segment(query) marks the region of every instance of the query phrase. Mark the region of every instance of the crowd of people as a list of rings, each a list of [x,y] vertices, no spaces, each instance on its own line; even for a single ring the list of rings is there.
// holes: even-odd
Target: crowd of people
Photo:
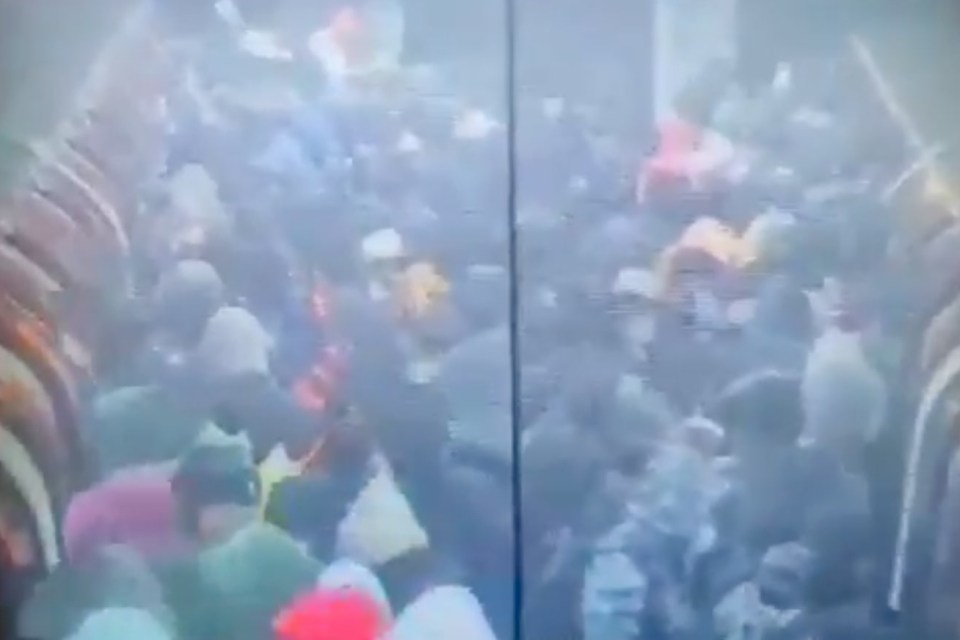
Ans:
[[[836,99],[837,84],[780,73],[771,86],[744,96],[722,69],[710,69],[678,97],[651,150],[605,126],[603,106],[520,92],[513,148],[502,103],[474,104],[443,94],[443,80],[422,69],[377,70],[324,86],[297,78],[270,56],[216,43],[189,49],[194,63],[169,111],[169,161],[132,225],[134,287],[111,321],[111,353],[82,426],[99,480],[74,496],[62,520],[66,558],[34,591],[19,616],[23,637],[47,640],[137,640],[510,639],[519,614],[525,637],[536,640],[839,640],[888,637],[871,611],[877,565],[874,504],[865,452],[885,424],[898,349],[896,292],[881,278],[892,231],[878,194],[899,160],[869,153],[854,135],[857,115]],[[510,234],[515,234],[518,272],[510,272]]]

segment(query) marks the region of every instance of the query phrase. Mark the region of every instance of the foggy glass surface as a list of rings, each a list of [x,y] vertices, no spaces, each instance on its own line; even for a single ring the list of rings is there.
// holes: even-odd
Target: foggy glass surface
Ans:
[[[958,303],[956,59],[960,13],[950,2],[725,0],[444,2],[433,0],[166,2],[97,2],[66,8],[0,0],[0,220],[0,603],[25,640],[111,638],[295,640],[341,611],[321,597],[360,591],[376,627],[363,638],[449,638],[561,640],[763,640],[865,637],[951,638],[957,634],[959,485],[956,454]]]

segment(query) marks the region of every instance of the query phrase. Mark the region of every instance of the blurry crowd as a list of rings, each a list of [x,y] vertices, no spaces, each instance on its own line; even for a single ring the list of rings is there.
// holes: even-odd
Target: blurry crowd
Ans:
[[[771,85],[744,95],[723,68],[709,69],[674,101],[674,112],[648,141],[632,139],[605,125],[604,105],[580,104],[572,97],[519,95],[515,157],[508,163],[506,108],[495,99],[483,104],[459,100],[430,69],[381,65],[325,83],[294,67],[266,38],[198,43],[193,36],[180,93],[167,105],[169,160],[134,220],[131,289],[110,320],[112,356],[90,401],[83,432],[99,480],[75,495],[62,519],[66,558],[34,591],[20,615],[22,636],[45,640],[238,640],[511,639],[518,600],[523,603],[524,636],[534,640],[839,640],[888,637],[871,620],[877,571],[876,504],[867,452],[885,425],[899,348],[897,292],[882,277],[892,230],[880,195],[901,159],[871,152],[857,135],[857,113],[837,98],[844,83],[782,71]],[[522,536],[515,539],[513,465],[519,464]],[[509,300],[517,300],[518,344],[511,344]],[[509,271],[509,234],[516,233],[518,273]],[[522,550],[523,579],[513,572],[516,546]],[[327,36],[310,40],[314,53],[332,45]]]

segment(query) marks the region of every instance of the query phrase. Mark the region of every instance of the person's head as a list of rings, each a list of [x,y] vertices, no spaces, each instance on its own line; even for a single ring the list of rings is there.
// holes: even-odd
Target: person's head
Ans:
[[[269,377],[272,338],[256,317],[242,307],[223,307],[216,312],[207,323],[199,343],[191,355],[191,368],[198,383],[202,384],[205,392],[211,394],[211,404],[216,405],[220,400],[219,396],[236,386],[234,381]]]
[[[223,302],[224,292],[223,284],[216,270],[208,263],[197,260],[182,260],[161,275],[153,293],[154,321],[159,329],[169,332],[178,338],[187,342],[198,339],[206,323]]]
[[[733,382],[714,400],[707,413],[725,428],[735,453],[739,456],[758,449],[765,450],[771,447],[782,447],[794,445],[803,429],[804,415],[800,392],[800,381],[795,377],[769,370],[747,375]]]
[[[233,438],[213,431],[208,439],[201,436],[196,445],[182,457],[171,481],[183,523],[188,533],[196,537],[201,544],[210,544],[229,538],[232,534],[256,519],[260,494],[258,478],[249,447],[239,438]]]
[[[365,592],[354,588],[321,588],[314,592],[301,596],[279,614],[274,624],[277,640],[325,640],[329,638],[339,640],[377,640],[387,628],[388,617],[383,614],[377,602]]]

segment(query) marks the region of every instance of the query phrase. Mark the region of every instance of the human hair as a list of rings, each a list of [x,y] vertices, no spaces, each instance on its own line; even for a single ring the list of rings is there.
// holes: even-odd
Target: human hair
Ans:
[[[800,390],[800,381],[798,377],[772,370],[766,370],[749,374],[736,380],[723,390],[708,408],[708,414],[725,428],[726,432],[734,437],[755,438],[774,444],[794,444],[802,432],[804,423],[804,412]]]

